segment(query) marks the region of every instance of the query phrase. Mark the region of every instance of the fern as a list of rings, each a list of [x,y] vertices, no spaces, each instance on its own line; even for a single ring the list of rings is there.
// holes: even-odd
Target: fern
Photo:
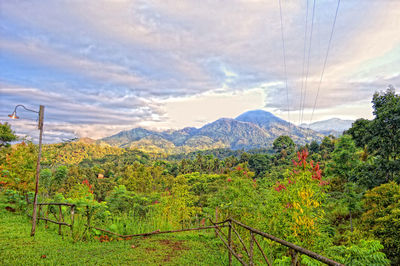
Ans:
[[[332,247],[327,250],[327,253],[335,260],[346,265],[362,266],[363,265],[378,265],[376,266],[390,265],[390,261],[385,257],[387,256],[383,253],[379,251],[383,249],[383,245],[379,241],[375,240],[361,240],[359,244],[352,245],[348,247],[344,246],[338,246]]]

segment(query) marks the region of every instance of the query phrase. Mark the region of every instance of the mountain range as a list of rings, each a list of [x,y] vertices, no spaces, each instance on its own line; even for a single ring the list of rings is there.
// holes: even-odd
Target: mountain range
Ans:
[[[308,128],[323,134],[326,135],[332,135],[337,137],[343,134],[343,132],[351,127],[354,120],[344,120],[337,118],[331,118],[331,119],[315,122],[310,124],[306,124],[304,123],[299,126],[303,128]]]
[[[298,144],[303,144],[311,142],[312,140],[321,141],[324,136],[332,130],[337,128],[337,126],[341,120],[329,120],[325,123],[321,122],[314,123],[310,129],[304,126],[297,126],[277,117],[271,113],[261,110],[254,110],[243,113],[234,119],[228,118],[222,118],[205,125],[200,128],[188,127],[178,130],[174,130],[156,131],[138,127],[130,130],[120,132],[114,135],[98,140],[97,143],[106,145],[135,148],[148,152],[157,153],[161,152],[166,153],[178,153],[220,148],[229,148],[234,150],[241,149],[269,148],[277,137],[281,135],[288,135]],[[320,128],[322,132],[318,132]]]

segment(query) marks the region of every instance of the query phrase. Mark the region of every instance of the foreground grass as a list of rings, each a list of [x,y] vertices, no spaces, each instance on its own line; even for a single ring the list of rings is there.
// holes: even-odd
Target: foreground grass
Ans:
[[[227,265],[227,252],[221,245],[220,241],[215,239],[212,233],[186,233],[162,235],[143,238],[136,238],[124,241],[100,242],[96,241],[80,242],[75,243],[68,237],[59,236],[55,226],[45,229],[43,222],[39,224],[35,237],[30,237],[31,223],[25,215],[12,213],[5,210],[5,205],[0,203],[0,265],[31,265],[35,264],[54,265],[170,265]]]

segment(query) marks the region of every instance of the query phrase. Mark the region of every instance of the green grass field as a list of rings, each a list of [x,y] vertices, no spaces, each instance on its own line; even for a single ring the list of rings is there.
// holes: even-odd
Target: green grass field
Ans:
[[[220,240],[214,237],[212,231],[206,232],[196,232],[161,235],[120,241],[102,242],[95,240],[83,242],[73,242],[69,236],[61,237],[57,232],[57,225],[52,225],[46,230],[42,221],[38,226],[35,237],[30,237],[31,224],[28,217],[20,213],[13,213],[6,210],[4,203],[0,203],[0,265],[35,265],[39,264],[48,265],[191,265],[227,265],[227,252]]]

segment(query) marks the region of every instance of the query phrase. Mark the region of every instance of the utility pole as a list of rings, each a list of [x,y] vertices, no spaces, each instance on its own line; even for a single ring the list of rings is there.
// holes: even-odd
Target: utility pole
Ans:
[[[31,236],[34,236],[35,234],[37,218],[37,201],[39,184],[40,170],[40,165],[42,146],[43,125],[44,115],[44,106],[40,104],[39,114],[38,129],[40,130],[39,137],[39,148],[37,162],[36,168],[35,189],[34,201],[33,206],[32,223]]]

